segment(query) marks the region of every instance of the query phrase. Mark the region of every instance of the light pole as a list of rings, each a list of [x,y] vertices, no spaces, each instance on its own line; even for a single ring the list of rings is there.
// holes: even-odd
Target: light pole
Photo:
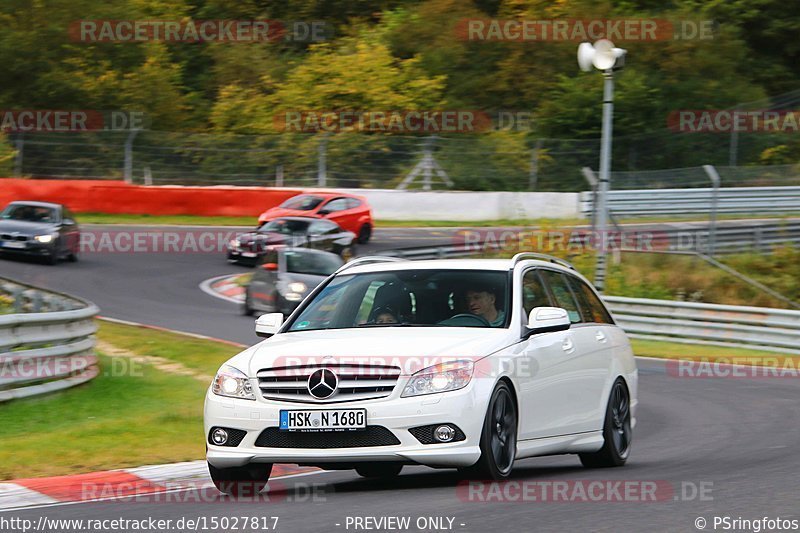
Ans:
[[[593,67],[603,72],[604,80],[601,146],[596,212],[597,233],[599,241],[597,245],[597,257],[595,277],[595,287],[602,292],[605,288],[607,233],[608,218],[607,195],[609,189],[613,119],[613,102],[614,90],[613,75],[614,71],[623,68],[626,50],[614,47],[613,43],[605,38],[592,43],[581,43],[578,48],[578,62],[581,69],[586,72],[591,71]]]

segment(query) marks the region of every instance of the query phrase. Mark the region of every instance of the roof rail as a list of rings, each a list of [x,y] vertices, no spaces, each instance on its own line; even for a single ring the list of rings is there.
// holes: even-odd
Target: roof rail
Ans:
[[[565,260],[551,255],[535,252],[522,252],[513,256],[512,261],[512,268],[519,262],[527,259],[542,260],[561,265],[572,270],[576,270],[572,264]]]
[[[334,273],[337,274],[352,267],[366,264],[384,262],[389,262],[408,261],[402,258],[389,256],[365,256],[354,259],[343,265]]]

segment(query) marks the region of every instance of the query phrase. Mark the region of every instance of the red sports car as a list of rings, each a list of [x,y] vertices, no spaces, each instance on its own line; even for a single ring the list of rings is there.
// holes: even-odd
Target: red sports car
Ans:
[[[283,202],[280,206],[268,209],[260,215],[258,221],[259,225],[280,217],[291,216],[298,216],[328,219],[336,223],[343,229],[355,233],[358,237],[358,242],[362,244],[368,242],[371,236],[373,225],[371,208],[364,197],[343,193],[321,192],[313,192],[295,196]]]

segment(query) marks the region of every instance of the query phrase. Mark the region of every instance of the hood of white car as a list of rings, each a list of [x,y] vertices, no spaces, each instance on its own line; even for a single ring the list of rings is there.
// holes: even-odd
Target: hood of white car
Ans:
[[[253,377],[260,370],[265,368],[316,364],[328,365],[339,364],[383,365],[400,366],[403,375],[408,375],[428,366],[461,358],[476,360],[492,353],[514,342],[508,329],[447,327],[387,327],[375,328],[310,331],[279,334],[247,350],[230,362]]]

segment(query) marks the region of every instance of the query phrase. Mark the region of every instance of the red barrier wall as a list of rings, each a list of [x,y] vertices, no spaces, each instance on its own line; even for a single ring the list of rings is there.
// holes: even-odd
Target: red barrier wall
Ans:
[[[247,187],[195,187],[130,185],[120,181],[80,180],[44,180],[1,178],[0,183],[0,208],[10,202],[16,200],[44,201],[65,204],[76,213],[87,212],[128,214],[225,216],[257,216],[264,210],[278,205],[288,198],[298,194],[302,190]]]

